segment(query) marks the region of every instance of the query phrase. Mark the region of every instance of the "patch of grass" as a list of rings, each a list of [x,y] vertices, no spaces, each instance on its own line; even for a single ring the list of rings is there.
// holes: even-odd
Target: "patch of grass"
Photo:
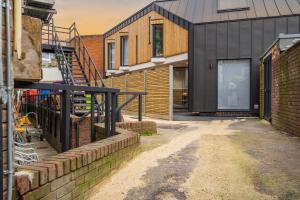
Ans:
[[[151,136],[155,134],[151,131],[144,131],[139,134],[142,136]]]

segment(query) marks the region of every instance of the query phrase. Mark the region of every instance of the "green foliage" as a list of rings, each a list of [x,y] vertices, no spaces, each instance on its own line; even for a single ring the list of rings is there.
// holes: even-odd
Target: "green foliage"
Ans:
[[[151,131],[144,131],[139,134],[142,136],[151,136],[155,134]]]

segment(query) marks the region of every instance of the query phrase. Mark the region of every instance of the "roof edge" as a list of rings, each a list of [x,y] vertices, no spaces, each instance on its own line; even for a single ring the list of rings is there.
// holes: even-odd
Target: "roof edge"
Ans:
[[[108,31],[103,34],[104,38],[106,38],[114,34],[115,33],[131,24],[147,14],[153,11],[154,11],[171,21],[176,24],[188,30],[190,24],[192,24],[192,23],[174,14],[158,5],[154,2],[152,2],[143,8],[124,20],[120,23]]]

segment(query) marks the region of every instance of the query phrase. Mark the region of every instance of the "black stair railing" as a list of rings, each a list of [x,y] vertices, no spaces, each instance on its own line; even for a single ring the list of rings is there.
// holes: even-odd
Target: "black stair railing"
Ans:
[[[64,82],[69,85],[75,85],[75,82],[72,74],[70,61],[67,58],[62,47],[62,45],[54,26],[54,37],[55,53],[58,64],[59,69],[60,69]]]
[[[73,23],[70,28],[70,34],[69,38],[71,38],[71,46],[74,47],[75,51],[75,56],[77,57],[81,64],[87,78],[91,86],[105,87],[105,85],[103,81],[103,78],[98,68],[94,62],[83,40],[80,35],[75,23]]]
[[[42,34],[42,40],[43,45],[53,46],[58,47],[59,55],[62,51],[64,59],[62,60],[67,61],[64,51],[72,49],[75,56],[85,78],[89,86],[105,87],[104,81],[99,69],[93,60],[77,28],[75,22],[69,27],[65,27],[55,26],[53,19],[49,24],[44,24]],[[72,66],[69,66],[69,70],[66,72],[72,71]],[[76,81],[72,84],[76,84]],[[65,64],[68,65],[70,64]]]

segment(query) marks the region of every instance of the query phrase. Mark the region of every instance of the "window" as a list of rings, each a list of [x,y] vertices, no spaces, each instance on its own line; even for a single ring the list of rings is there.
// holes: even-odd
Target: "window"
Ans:
[[[109,70],[114,69],[115,69],[115,43],[108,43],[108,68]]]
[[[218,110],[249,110],[250,108],[250,60],[224,60],[218,62]]]
[[[121,66],[128,66],[128,36],[121,36]]]
[[[249,9],[249,7],[247,1],[248,0],[218,0],[218,12],[234,11],[245,10]]]
[[[173,103],[174,109],[187,109],[188,107],[188,68],[184,67],[174,67],[173,70]]]
[[[54,67],[56,66],[54,61],[53,63],[54,58],[55,60],[55,54],[49,53],[42,53],[42,66],[45,67]]]
[[[163,55],[163,24],[157,24],[153,25],[153,57],[162,57]]]

